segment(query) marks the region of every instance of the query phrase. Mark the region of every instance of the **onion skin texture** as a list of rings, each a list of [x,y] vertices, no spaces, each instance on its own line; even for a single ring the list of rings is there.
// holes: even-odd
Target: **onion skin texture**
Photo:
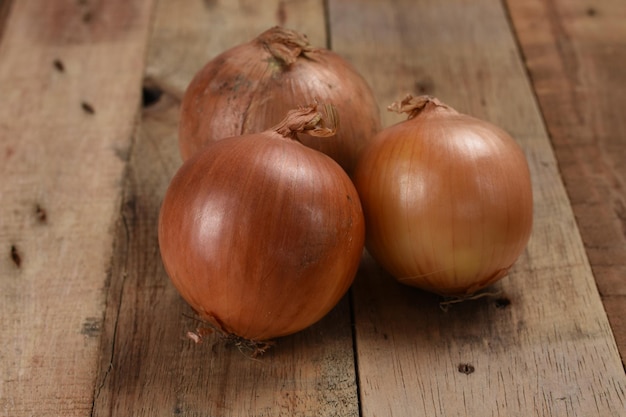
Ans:
[[[297,332],[318,321],[334,307],[349,288],[356,274],[364,246],[365,232],[363,215],[357,192],[347,174],[330,158],[274,131],[225,139],[208,146],[183,164],[172,180],[164,198],[159,218],[159,244],[166,271],[179,292],[203,320],[227,334],[253,341],[263,341]]]
[[[347,61],[334,52],[321,48],[312,48],[304,35],[275,26],[252,41],[233,47],[209,61],[195,76],[189,85],[182,99],[179,129],[179,148],[183,161],[189,158],[207,144],[228,137],[264,131],[278,123],[288,111],[302,104],[316,101],[334,104],[342,120],[342,126],[333,140],[323,141],[303,135],[298,136],[301,142],[328,155],[341,165],[347,173],[352,174],[359,153],[365,145],[381,128],[379,108],[368,84]]]
[[[401,104],[409,106],[410,118],[381,131],[362,154],[354,176],[365,214],[367,235],[366,246],[371,255],[400,282],[446,296],[466,297],[504,277],[526,247],[532,228],[533,199],[529,168],[523,151],[507,133],[490,123],[459,113],[431,97],[409,97]],[[411,103],[417,103],[411,111]]]

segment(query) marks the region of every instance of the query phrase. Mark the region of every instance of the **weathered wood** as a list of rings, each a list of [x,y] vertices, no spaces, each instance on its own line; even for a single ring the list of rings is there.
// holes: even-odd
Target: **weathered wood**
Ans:
[[[14,2],[0,45],[0,178],[0,352],[0,414],[8,416],[86,416],[91,412],[104,302],[104,291],[113,240],[113,227],[118,216],[125,159],[131,143],[133,123],[139,101],[139,85],[143,69],[151,1],[106,1],[94,6],[73,1],[40,2],[23,0]]]
[[[2,37],[7,18],[8,18],[13,1],[14,0],[0,0],[0,42],[2,39]]]
[[[301,20],[310,24],[309,33],[312,39],[325,41],[322,2],[260,2],[218,3],[198,0],[187,2],[184,7],[174,0],[161,0],[157,5],[146,70],[151,87],[164,90],[157,102],[145,108],[135,140],[126,181],[122,224],[118,228],[104,331],[102,358],[93,416],[143,415],[228,416],[310,416],[329,415],[358,416],[357,391],[348,299],[344,299],[330,315],[314,326],[293,336],[281,338],[269,352],[257,359],[216,337],[208,337],[203,344],[196,345],[184,335],[198,325],[191,310],[177,294],[161,265],[157,241],[157,225],[160,203],[170,179],[180,164],[177,142],[179,98],[191,78],[204,62],[224,49],[249,39],[283,19],[286,26],[294,27]]]
[[[274,0],[261,2],[252,0],[237,2],[219,2],[207,0],[192,0],[182,7],[176,2],[160,1],[154,23],[155,27],[152,37],[146,74],[149,79],[159,82],[160,87],[176,97],[181,98],[187,86],[194,75],[207,61],[223,51],[240,43],[250,41],[265,30],[275,25],[281,25],[298,31],[307,35],[313,46],[327,46],[323,0],[282,1]]]
[[[381,104],[396,100],[408,91],[431,93],[459,110],[491,121],[509,131],[525,149],[531,167],[535,197],[535,225],[529,246],[508,277],[493,287],[501,295],[452,306],[447,314],[439,309],[437,297],[396,284],[371,261],[364,264],[354,289],[358,371],[363,415],[424,416],[559,416],[622,415],[625,408],[626,379],[557,168],[556,162],[501,3],[495,0],[459,1],[451,0],[444,3],[435,0],[379,2],[330,1],[330,21],[333,50],[348,56],[370,81]],[[398,116],[386,115],[385,125],[398,120]]]
[[[508,0],[510,13],[554,148],[563,180],[566,186],[593,272],[623,359],[626,363],[626,155],[624,144],[626,95],[626,24],[626,8],[622,0],[606,0],[591,3],[583,1]]]
[[[0,1],[0,222],[0,416],[174,415],[197,416],[294,415],[385,416],[623,416],[626,380],[597,289],[601,294],[619,344],[624,347],[624,206],[623,84],[624,9],[619,0],[585,4],[578,0],[506,0],[531,79],[530,83],[499,0],[293,1],[160,1],[157,6],[144,77],[155,90],[133,136],[133,123],[137,114],[152,1]],[[357,66],[375,90],[382,108],[408,91],[434,94],[458,109],[501,125],[521,142],[530,160],[535,190],[536,223],[529,247],[509,277],[494,287],[500,295],[451,306],[447,313],[440,310],[438,297],[397,284],[368,257],[363,264],[353,292],[357,357],[353,351],[350,300],[346,299],[324,320],[302,333],[279,340],[277,347],[256,361],[214,337],[197,346],[184,337],[197,324],[169,282],[159,260],[156,231],[159,204],[169,179],[180,163],[176,141],[179,98],[196,70],[213,55],[278,23],[306,32],[316,45],[329,44]],[[534,86],[582,234],[582,242],[533,93]],[[383,112],[386,126],[402,117]],[[596,289],[587,254],[598,285]]]

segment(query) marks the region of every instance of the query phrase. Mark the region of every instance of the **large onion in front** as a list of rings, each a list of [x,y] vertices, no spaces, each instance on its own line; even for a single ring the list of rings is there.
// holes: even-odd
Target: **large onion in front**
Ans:
[[[352,173],[359,152],[364,146],[380,129],[379,109],[372,92],[366,82],[346,60],[330,50],[312,47],[304,34],[279,27],[274,27],[264,32],[252,41],[233,47],[209,61],[195,76],[188,87],[182,100],[179,130],[179,148],[184,161],[208,143],[228,137],[264,131],[277,124],[288,111],[295,108],[302,103],[315,101],[331,103],[336,107],[342,121],[341,129],[332,141],[321,141],[302,135],[298,136],[301,142],[328,155],[340,164],[348,173]]]
[[[363,153],[353,177],[365,212],[367,233],[366,246],[373,257],[401,282],[443,295],[464,297],[472,294],[505,276],[524,249],[531,233],[533,205],[529,168],[523,151],[509,135],[492,124],[457,112],[434,98],[425,96],[414,98],[410,96],[393,108],[409,114],[409,119],[382,130]]]
[[[175,287],[201,318],[223,333],[252,341],[262,341],[296,332],[316,322],[334,307],[350,286],[357,271],[364,244],[364,220],[357,192],[350,179],[337,163],[327,156],[296,141],[296,133],[307,132],[316,136],[327,136],[334,133],[333,110],[321,112],[314,105],[292,111],[278,126],[265,132],[229,138],[211,144],[183,164],[170,183],[161,208],[159,222],[159,244],[164,265]],[[333,141],[333,137],[316,140]]]

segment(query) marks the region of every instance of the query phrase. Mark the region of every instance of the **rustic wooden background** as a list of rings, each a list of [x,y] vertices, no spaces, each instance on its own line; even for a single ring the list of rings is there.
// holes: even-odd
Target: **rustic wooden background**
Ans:
[[[626,416],[626,405],[626,193],[626,4],[621,0],[389,0],[185,0],[0,0],[0,416],[18,416]],[[301,333],[278,340],[275,348],[256,361],[216,338],[196,346],[183,336],[196,325],[188,308],[170,284],[160,262],[156,232],[159,205],[171,176],[180,164],[176,140],[179,101],[186,86],[202,64],[226,48],[248,40],[276,23],[307,33],[314,45],[330,47],[351,61],[370,83],[379,101],[385,126],[402,119],[381,109],[407,92],[432,94],[461,111],[492,121],[509,131],[524,148],[530,163],[535,194],[535,223],[531,242],[509,277],[494,286],[499,296],[462,303],[442,312],[438,297],[396,284],[366,256],[351,292],[325,319]]]

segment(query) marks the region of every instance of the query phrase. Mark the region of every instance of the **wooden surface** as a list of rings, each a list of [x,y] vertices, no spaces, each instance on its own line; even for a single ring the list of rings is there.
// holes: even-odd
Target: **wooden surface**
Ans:
[[[514,24],[532,82],[560,165],[560,169],[595,278],[621,353],[622,361],[626,361],[626,122],[624,110],[626,104],[626,5],[618,0],[589,3],[581,0],[533,1],[509,1]]]
[[[5,416],[243,416],[626,416],[626,377],[619,353],[626,354],[625,176],[626,145],[622,113],[626,81],[624,11],[621,0],[603,0],[591,6],[579,0],[450,0],[388,1],[359,0],[234,2],[153,0],[99,2],[64,0],[50,2],[16,1],[0,1],[0,202],[0,342],[0,415]],[[204,62],[228,47],[247,40],[276,23],[306,32],[314,45],[329,46],[352,62],[372,85],[386,126],[401,119],[381,109],[408,91],[433,94],[459,110],[492,121],[509,131],[523,147],[530,162],[535,196],[535,224],[529,246],[509,276],[493,287],[499,295],[440,309],[438,297],[397,284],[367,256],[351,291],[325,319],[303,332],[278,340],[275,348],[257,360],[213,337],[196,346],[184,334],[196,326],[189,309],[170,284],[160,262],[156,233],[159,206],[168,182],[180,163],[176,141],[179,100],[189,80]],[[141,85],[156,94],[141,106]]]
[[[7,416],[47,415],[82,416],[91,413],[106,290],[109,277],[113,240],[112,230],[119,216],[122,188],[138,105],[151,8],[151,2],[128,2],[120,0],[98,4],[94,10],[88,3],[15,1],[10,11],[0,46],[0,90],[2,98],[0,109],[0,240],[3,255],[0,260],[0,339],[2,346],[0,365],[0,413]]]

